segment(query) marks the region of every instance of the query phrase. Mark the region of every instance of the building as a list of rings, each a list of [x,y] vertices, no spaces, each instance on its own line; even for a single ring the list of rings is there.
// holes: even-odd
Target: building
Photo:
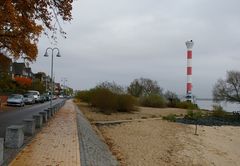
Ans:
[[[56,83],[54,84],[55,86],[54,91],[56,95],[60,95],[62,90],[61,87],[60,83]]]
[[[14,62],[12,66],[12,78],[17,82],[22,85],[30,86],[32,83],[33,78],[34,80],[34,76],[32,72],[30,67],[27,67],[25,63],[20,63]]]
[[[14,62],[13,64],[13,68],[12,72],[13,78],[18,77],[28,77],[28,74],[26,68],[25,63],[20,63]]]
[[[32,78],[33,80],[34,76],[34,75],[30,67],[27,67],[25,68],[27,75],[28,78]]]
[[[42,83],[43,83],[46,89],[46,91],[50,91],[51,87],[51,80],[50,76],[48,76],[43,72],[37,72],[39,73],[34,74],[35,79],[41,80],[39,81]]]
[[[12,60],[8,57],[0,53],[0,74],[5,73],[11,75],[12,71]]]
[[[44,82],[46,77],[46,74],[43,72],[39,72],[34,74],[35,78],[41,80],[39,81]]]

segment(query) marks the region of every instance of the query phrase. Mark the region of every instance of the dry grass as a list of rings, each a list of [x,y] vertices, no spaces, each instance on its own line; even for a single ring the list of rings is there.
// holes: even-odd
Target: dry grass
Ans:
[[[82,112],[87,117],[90,122],[101,121],[106,121],[123,120],[142,119],[155,118],[159,118],[163,116],[165,116],[169,114],[175,114],[179,116],[184,116],[187,112],[188,111],[184,109],[172,108],[158,108],[142,107],[138,107],[138,111],[130,112],[132,113],[119,112],[113,113],[110,115],[104,114],[90,107],[88,104],[79,102],[77,104]]]

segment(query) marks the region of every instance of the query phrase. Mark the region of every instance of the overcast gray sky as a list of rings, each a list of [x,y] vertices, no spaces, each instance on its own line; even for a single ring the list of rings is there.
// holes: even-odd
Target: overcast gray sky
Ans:
[[[114,81],[120,85],[127,86],[136,78],[144,77],[158,81],[159,85],[166,90],[174,91],[180,95],[184,95],[186,90],[186,50],[185,41],[192,39],[195,43],[193,50],[193,94],[199,97],[211,97],[212,88],[217,79],[221,78],[225,78],[227,70],[240,70],[240,12],[239,8],[240,4],[240,0],[100,0],[76,0],[73,5],[73,21],[70,23],[62,23],[63,28],[67,33],[67,39],[59,38],[57,46],[61,52],[62,58],[54,58],[54,71],[56,79],[59,83],[63,77],[67,77],[67,85],[76,89],[86,89],[94,87],[98,83],[104,81]],[[46,48],[50,46],[54,47],[46,37],[42,36],[39,45],[39,54],[36,62],[31,65],[34,72],[42,71],[50,74],[50,58],[43,57]]]

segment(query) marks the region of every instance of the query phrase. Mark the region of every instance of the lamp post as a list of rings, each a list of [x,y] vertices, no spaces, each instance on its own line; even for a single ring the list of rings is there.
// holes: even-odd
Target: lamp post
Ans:
[[[66,95],[66,86],[67,78],[64,77],[64,79],[63,77],[61,81],[63,81],[63,95]]]
[[[50,104],[50,108],[52,108],[52,104],[53,94],[53,57],[55,49],[57,52],[56,57],[61,57],[60,54],[60,53],[59,49],[55,47],[55,48],[48,47],[45,52],[44,56],[46,57],[50,56],[48,54],[49,49],[51,52],[51,95]]]

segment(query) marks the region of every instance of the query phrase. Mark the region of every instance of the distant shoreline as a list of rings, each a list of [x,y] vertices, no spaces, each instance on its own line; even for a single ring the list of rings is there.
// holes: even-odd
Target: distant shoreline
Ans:
[[[200,109],[208,110],[211,111],[212,109],[212,105],[220,104],[223,108],[225,111],[229,112],[240,111],[240,104],[225,102],[216,103],[210,100],[206,101],[196,101],[196,103]]]

